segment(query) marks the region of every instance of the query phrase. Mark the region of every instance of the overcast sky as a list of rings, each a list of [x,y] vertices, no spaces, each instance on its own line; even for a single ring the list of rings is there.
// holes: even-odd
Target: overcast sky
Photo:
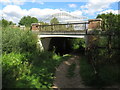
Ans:
[[[60,2],[58,2],[54,0],[49,0],[49,3],[48,0],[41,1],[41,2],[37,0],[29,0],[29,2],[26,1],[28,0],[0,0],[0,6],[1,4],[0,11],[1,18],[0,18],[1,20],[2,16],[9,21],[13,21],[14,23],[18,23],[21,18],[28,15],[33,16],[39,19],[40,21],[40,18],[45,16],[50,15],[57,13],[64,12],[68,13],[73,16],[81,17],[83,16],[89,18],[87,19],[91,19],[96,18],[97,15],[103,13],[111,12],[115,14],[118,14],[118,1],[120,0],[85,0],[82,2],[80,2],[84,0],[73,0],[71,1],[75,1],[74,2],[70,2],[71,0],[67,1],[68,0],[64,0]]]

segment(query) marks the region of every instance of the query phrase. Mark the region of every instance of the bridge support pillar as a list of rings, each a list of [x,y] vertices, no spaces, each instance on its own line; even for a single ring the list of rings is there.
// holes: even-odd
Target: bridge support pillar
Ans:
[[[40,51],[44,51],[43,45],[41,41],[41,39],[38,34],[38,38],[37,47]]]
[[[38,47],[41,51],[45,51],[49,50],[49,46],[50,44],[51,38],[41,38],[39,34],[38,36],[38,44],[37,42]]]
[[[96,19],[89,19],[88,31],[87,34],[93,34],[94,32],[94,30],[102,30],[101,27],[102,19],[100,18]],[[87,35],[86,38],[86,49],[91,48],[94,44],[95,42],[98,38],[96,36],[92,35]]]

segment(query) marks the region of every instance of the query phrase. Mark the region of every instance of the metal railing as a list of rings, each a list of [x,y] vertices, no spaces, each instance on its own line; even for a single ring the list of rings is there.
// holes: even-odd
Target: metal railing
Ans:
[[[85,30],[83,31],[87,30],[87,24],[90,24],[87,22],[84,22],[80,23],[71,23],[61,24],[57,24],[43,25],[38,25],[40,33],[42,31],[76,31]]]

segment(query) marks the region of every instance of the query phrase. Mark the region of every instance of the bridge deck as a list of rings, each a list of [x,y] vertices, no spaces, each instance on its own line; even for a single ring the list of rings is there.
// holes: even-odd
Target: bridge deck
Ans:
[[[86,30],[82,30],[74,31],[43,31],[35,30],[37,31],[32,31],[32,32],[42,35],[76,35],[85,34],[86,32]]]

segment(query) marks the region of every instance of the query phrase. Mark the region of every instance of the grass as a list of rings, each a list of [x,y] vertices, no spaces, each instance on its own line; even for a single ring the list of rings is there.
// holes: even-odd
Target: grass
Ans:
[[[95,87],[102,87],[109,86],[113,85],[120,84],[120,77],[119,79],[120,74],[119,67],[120,69],[119,65],[111,64],[104,65],[104,64],[100,66],[99,65],[98,74],[95,74],[93,68],[91,64],[89,63],[88,62],[87,58],[84,56],[82,56],[80,62],[80,74],[85,85]]]
[[[69,66],[68,71],[68,72],[66,76],[69,78],[71,78],[75,76],[74,70],[75,72],[76,65],[77,64],[73,63]]]

